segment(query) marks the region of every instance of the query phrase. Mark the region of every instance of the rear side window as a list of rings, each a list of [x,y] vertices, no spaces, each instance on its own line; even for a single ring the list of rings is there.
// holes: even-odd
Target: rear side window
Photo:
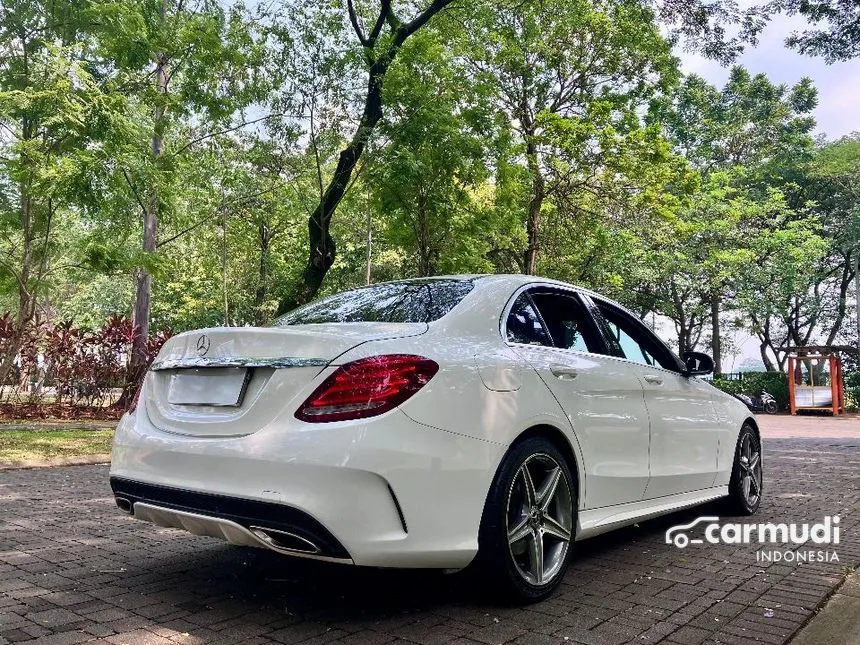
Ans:
[[[573,297],[557,293],[534,293],[532,298],[539,311],[555,347],[584,352],[598,353],[602,351],[602,344],[589,316],[578,300]]]
[[[473,288],[473,280],[427,279],[379,284],[333,295],[300,307],[278,318],[273,326],[345,322],[428,323],[439,319],[456,306]]]
[[[550,338],[528,294],[523,293],[518,297],[511,310],[506,323],[506,334],[508,342],[537,345],[552,346]]]
[[[603,349],[599,335],[591,321],[589,315],[577,299],[568,295],[549,292],[522,293],[512,307],[506,326],[507,341],[524,344],[534,344],[585,352],[600,353]]]

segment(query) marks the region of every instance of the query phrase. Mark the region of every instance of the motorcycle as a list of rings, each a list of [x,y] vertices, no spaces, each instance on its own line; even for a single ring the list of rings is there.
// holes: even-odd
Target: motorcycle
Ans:
[[[760,395],[736,394],[734,396],[746,405],[750,411],[755,412],[765,411],[768,414],[776,414],[779,409],[778,403],[774,397],[763,389]]]

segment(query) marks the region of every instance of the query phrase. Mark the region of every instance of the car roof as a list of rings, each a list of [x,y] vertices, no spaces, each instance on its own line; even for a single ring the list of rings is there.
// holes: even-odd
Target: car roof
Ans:
[[[496,284],[502,284],[506,283],[513,289],[532,284],[556,286],[577,291],[599,299],[608,301],[621,308],[632,315],[636,314],[617,302],[603,295],[588,288],[558,280],[535,275],[521,274],[451,274],[417,278],[408,278],[377,283],[367,286],[374,286],[380,284],[405,283],[423,283],[448,280],[460,280],[479,281],[485,283],[492,282]]]
[[[418,278],[408,278],[377,283],[367,286],[374,286],[378,284],[407,283],[423,283],[448,280],[457,280],[481,282],[485,284],[490,283],[497,285],[507,285],[511,290],[530,285],[541,285],[556,286],[566,289],[570,289],[612,304],[637,319],[641,318],[638,314],[614,300],[602,294],[582,286],[536,275],[522,274],[452,274]]]

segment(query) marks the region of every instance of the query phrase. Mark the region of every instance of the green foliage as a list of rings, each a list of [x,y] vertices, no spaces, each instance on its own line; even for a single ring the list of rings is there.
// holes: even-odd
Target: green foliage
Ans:
[[[494,125],[489,115],[479,105],[466,78],[460,76],[450,56],[431,32],[415,36],[406,46],[389,74],[385,87],[389,118],[378,129],[385,143],[374,158],[364,183],[369,191],[374,212],[387,214],[384,233],[387,242],[404,250],[407,262],[400,274],[425,276],[448,273],[486,271],[492,268],[484,257],[489,247],[481,241],[481,231],[495,228],[490,215],[478,203],[476,191],[489,178],[487,159]]]
[[[860,371],[845,372],[844,378],[846,401],[846,407],[855,411],[860,409]]]
[[[781,11],[791,15],[800,15],[817,28],[792,33],[786,40],[786,44],[807,55],[822,56],[828,63],[851,60],[860,56],[860,13],[854,0],[772,0],[764,6],[767,11]]]
[[[809,78],[785,86],[736,66],[721,89],[694,75],[682,78],[666,29],[668,22],[720,59],[732,54],[718,21],[740,19],[741,13],[721,3],[581,0],[528,3],[483,1],[452,5],[404,42],[382,82],[382,112],[330,224],[338,251],[321,294],[365,284],[369,236],[371,281],[444,273],[529,271],[586,285],[622,300],[640,314],[664,314],[673,322],[679,348],[700,347],[710,339],[715,308],[719,327],[735,326],[757,336],[769,368],[780,369],[787,345],[813,340],[853,343],[852,279],[860,242],[860,148],[857,136],[830,143],[811,139],[817,94]],[[368,62],[391,42],[388,27],[370,52],[358,39],[343,4],[288,0],[282,3],[66,0],[5,3],[0,22],[0,41],[7,52],[27,51],[0,59],[0,167],[0,309],[74,320],[81,329],[96,329],[111,313],[131,314],[137,277],[152,274],[152,325],[181,329],[222,324],[267,324],[279,304],[300,290],[311,237],[308,222],[362,116]],[[154,252],[141,244],[146,213],[158,216]],[[375,5],[359,2],[357,20],[367,34]],[[155,81],[160,62],[170,76],[165,88]],[[750,15],[742,30],[757,30]]]
[[[713,385],[721,390],[730,394],[744,394],[758,395],[765,390],[775,398],[781,410],[787,409],[789,404],[788,382],[786,374],[781,372],[743,372],[743,380],[714,379]]]
[[[649,8],[640,3],[590,2],[577,0],[534,3],[482,3],[471,13],[459,44],[475,84],[509,134],[503,139],[505,164],[495,180],[499,196],[515,211],[526,233],[521,248],[511,250],[520,271],[545,273],[563,263],[553,243],[560,237],[581,239],[591,232],[614,227],[608,223],[653,217],[673,198],[666,184],[678,180],[679,164],[658,128],[644,126],[639,116],[657,96],[671,89],[679,79],[678,65]],[[567,275],[579,276],[576,267],[568,267]],[[518,172],[506,172],[518,166]]]

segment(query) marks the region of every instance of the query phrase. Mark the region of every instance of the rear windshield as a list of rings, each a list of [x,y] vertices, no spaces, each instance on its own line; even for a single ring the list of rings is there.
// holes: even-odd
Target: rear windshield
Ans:
[[[458,304],[473,288],[473,280],[423,279],[388,283],[370,286],[333,295],[300,307],[278,318],[274,326],[340,322],[381,322],[398,323],[433,322],[446,314]]]

